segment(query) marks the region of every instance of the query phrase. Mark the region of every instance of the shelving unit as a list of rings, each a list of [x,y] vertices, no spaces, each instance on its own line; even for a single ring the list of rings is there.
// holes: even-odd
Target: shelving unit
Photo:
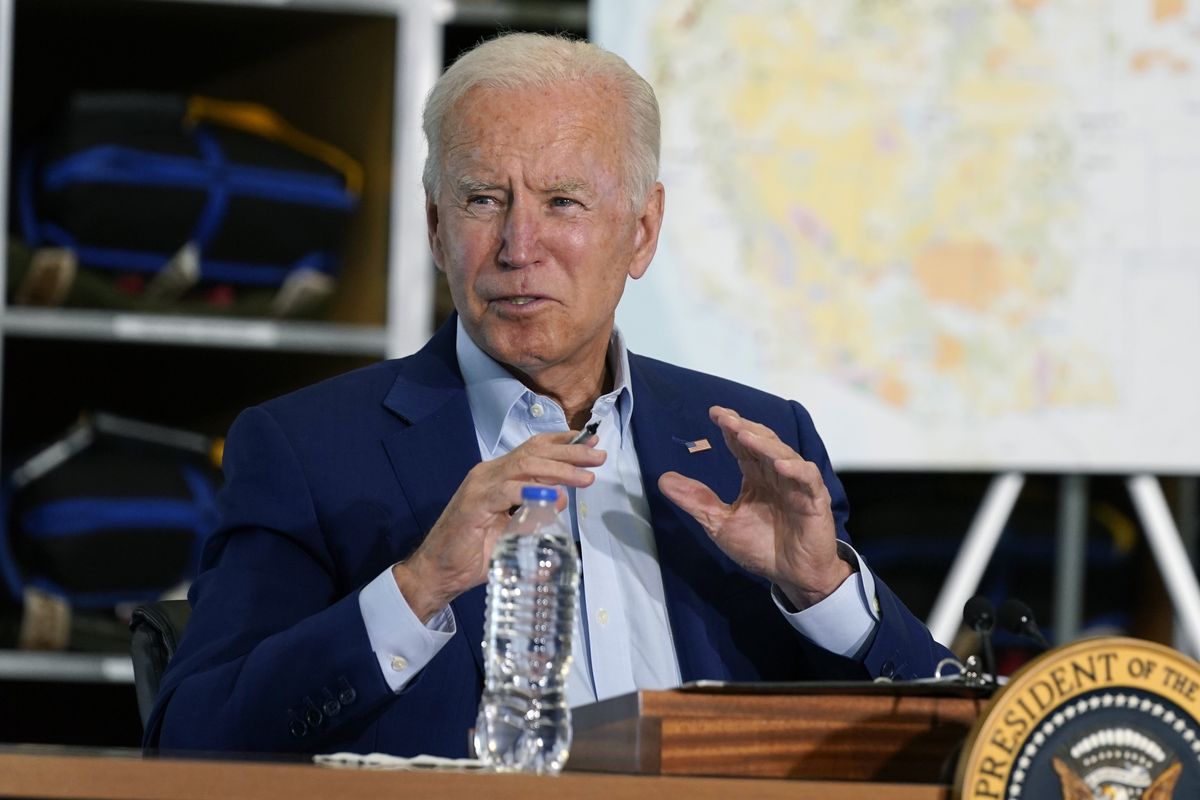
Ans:
[[[0,144],[19,156],[67,94],[74,89],[127,88],[201,94],[264,103],[304,131],[342,147],[362,163],[368,178],[361,205],[352,219],[328,322],[378,328],[383,333],[384,347],[362,349],[362,331],[329,326],[329,339],[351,341],[348,349],[333,344],[333,350],[372,355],[401,355],[417,348],[431,331],[432,288],[419,192],[420,158],[419,116],[421,100],[441,67],[440,31],[450,4],[420,0],[239,0],[102,0],[88,4],[63,0],[0,0],[4,47],[13,60],[0,79],[0,104],[11,96],[11,111]],[[59,309],[37,323],[32,318],[43,309],[23,309],[20,320],[2,326],[7,337],[60,331],[63,338],[93,335],[97,314],[76,325]],[[221,335],[218,346],[260,347],[265,328],[260,325],[245,328],[249,338],[238,346],[236,331],[222,319],[197,319],[190,326],[194,332],[211,324]],[[299,350],[314,344],[321,353],[320,328],[303,327],[294,338],[289,322],[275,323],[269,340]],[[0,176],[7,188],[9,159],[5,157]],[[157,341],[158,330],[152,325],[148,341]]]
[[[16,229],[9,211],[14,164],[70,93],[77,90],[129,90],[164,91],[262,103],[304,132],[339,146],[362,164],[367,179],[360,203],[350,220],[335,291],[323,319],[304,320],[140,313],[93,308],[13,306],[0,297],[1,475],[37,445],[55,438],[81,411],[99,409],[221,436],[240,408],[379,358],[405,354],[418,348],[432,331],[434,282],[425,240],[420,175],[423,152],[419,121],[424,95],[442,68],[442,26],[453,9],[448,2],[405,0],[0,0],[0,216],[10,233]],[[67,695],[94,698],[121,720],[91,733],[96,744],[133,743],[132,688],[132,669],[127,654],[45,653],[0,650],[0,691],[6,696],[4,738],[43,740],[75,722],[46,720],[46,699]],[[0,285],[7,285],[6,248],[0,248]],[[23,712],[30,720],[16,728]]]
[[[96,409],[220,436],[241,408],[366,363],[415,351],[434,328],[436,285],[428,254],[420,176],[424,155],[419,121],[425,94],[448,59],[498,29],[586,32],[587,0],[560,2],[413,0],[0,0],[0,217],[15,231],[9,208],[12,165],[71,90],[128,89],[178,92],[257,102],[273,109],[297,128],[339,146],[363,164],[367,180],[362,200],[350,223],[335,295],[324,319],[303,321],[231,316],[136,313],[95,308],[47,308],[10,305],[0,294],[0,474],[74,422],[80,411]],[[134,745],[138,731],[130,661],[124,654],[34,653],[0,649],[0,694],[26,699],[5,708],[0,741],[55,741],[104,745]],[[73,710],[97,703],[104,719],[81,723]],[[0,286],[6,285],[6,250],[0,247]],[[70,711],[46,715],[65,698]]]

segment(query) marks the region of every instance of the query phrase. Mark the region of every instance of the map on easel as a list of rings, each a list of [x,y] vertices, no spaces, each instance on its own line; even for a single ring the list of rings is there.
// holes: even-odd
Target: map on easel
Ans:
[[[629,286],[617,319],[632,348],[795,398],[811,411],[838,469],[1009,469],[1072,472],[1200,472],[1200,162],[1200,3],[1181,0],[924,0],[913,2],[793,0],[592,0],[592,38],[626,57],[654,86],[663,112],[662,178],[666,187],[666,220],[657,258],[644,279]]]

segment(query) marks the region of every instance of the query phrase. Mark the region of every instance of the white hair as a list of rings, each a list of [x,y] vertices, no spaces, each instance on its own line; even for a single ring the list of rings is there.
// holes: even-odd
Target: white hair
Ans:
[[[619,56],[589,42],[560,35],[509,33],[482,43],[458,58],[437,81],[427,97],[423,118],[423,126],[428,145],[428,153],[423,174],[423,184],[428,197],[435,198],[440,189],[444,127],[449,112],[471,90],[477,87],[500,89],[540,88],[563,83],[592,80],[605,81],[615,88],[625,105],[629,143],[623,187],[635,207],[644,202],[658,178],[660,143],[660,118],[658,105],[652,87]]]

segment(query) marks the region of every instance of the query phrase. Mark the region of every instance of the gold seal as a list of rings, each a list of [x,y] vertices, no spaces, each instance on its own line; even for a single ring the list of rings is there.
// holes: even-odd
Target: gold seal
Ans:
[[[1200,664],[1178,652],[1160,644],[1128,638],[1108,637],[1080,641],[1045,653],[1019,670],[991,701],[968,736],[956,774],[955,797],[964,800],[1022,800],[1116,798],[1151,800],[1200,797]]]

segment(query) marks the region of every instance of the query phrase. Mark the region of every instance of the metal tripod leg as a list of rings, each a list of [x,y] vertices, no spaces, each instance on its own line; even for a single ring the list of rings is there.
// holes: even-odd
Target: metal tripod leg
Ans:
[[[1024,474],[1010,471],[994,477],[949,571],[947,579],[933,607],[928,622],[934,639],[945,644],[950,644],[961,622],[963,606],[976,590],[1024,483]]]

